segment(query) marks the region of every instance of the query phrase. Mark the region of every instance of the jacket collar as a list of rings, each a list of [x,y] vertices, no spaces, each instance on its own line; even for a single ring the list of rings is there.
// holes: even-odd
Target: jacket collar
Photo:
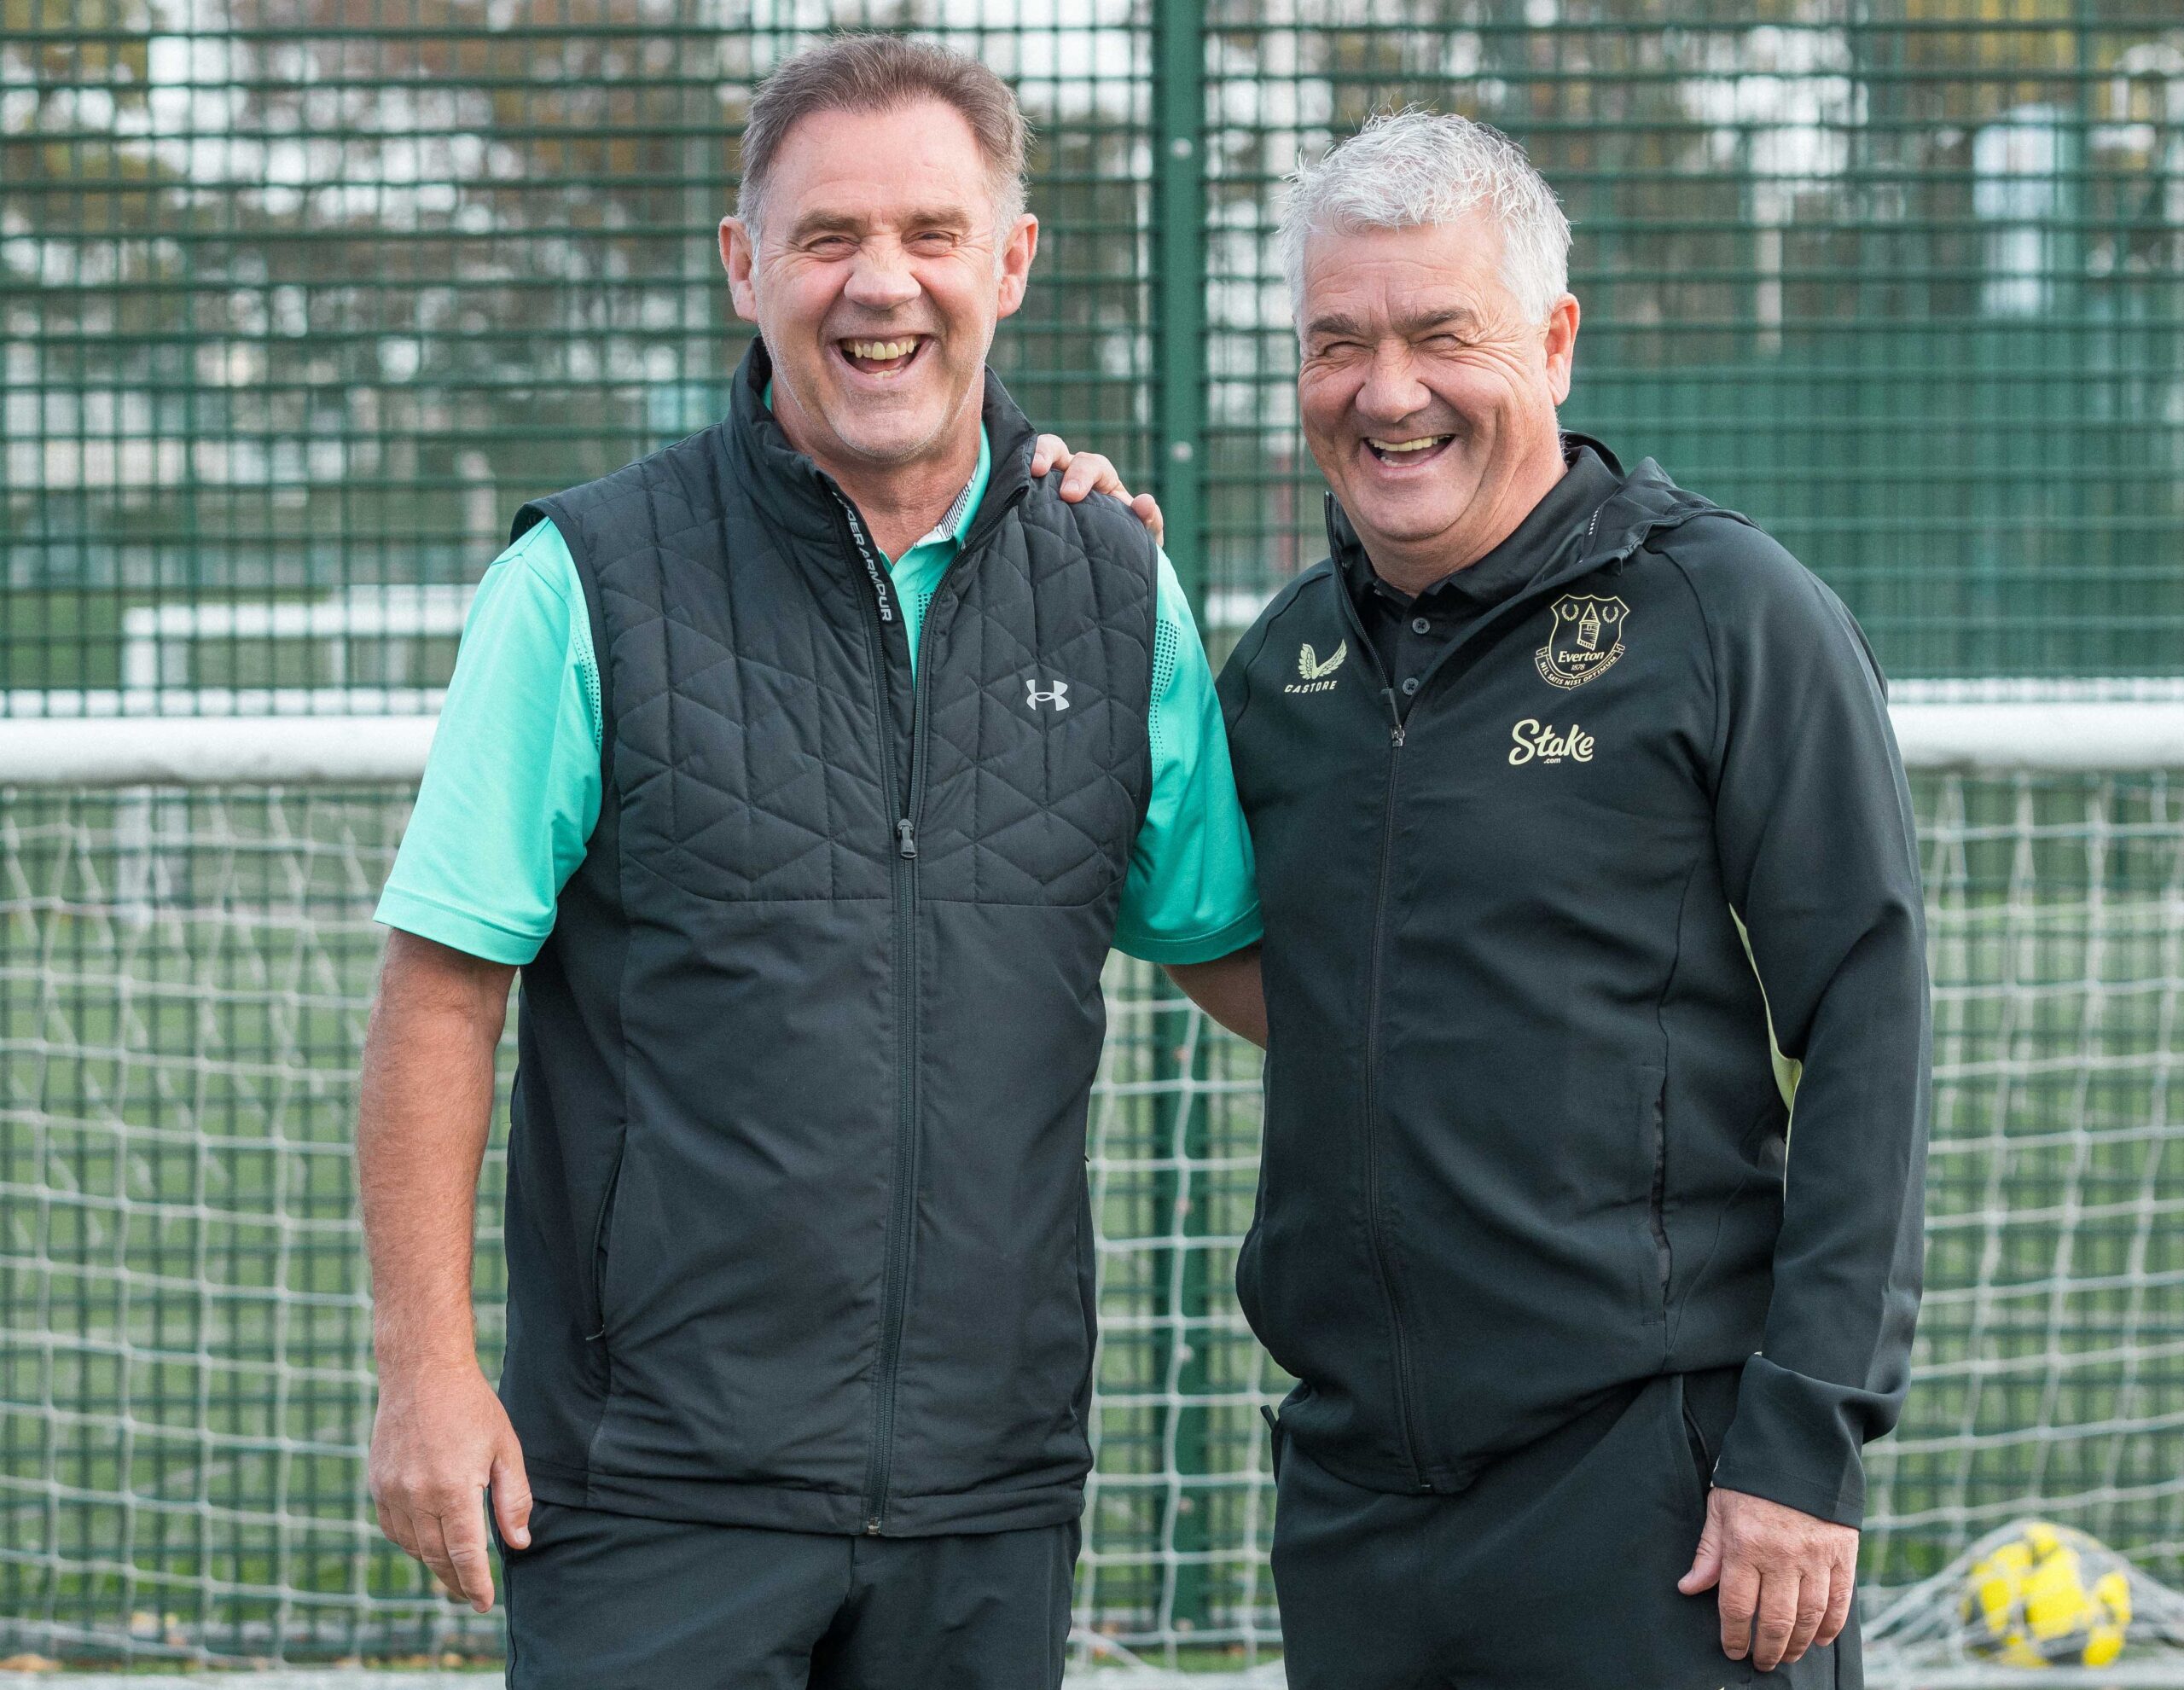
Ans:
[[[847,501],[835,480],[791,444],[764,398],[774,367],[763,341],[752,340],[732,383],[729,413],[719,427],[733,479],[758,509],[782,532],[800,543],[832,549],[839,542],[842,505]],[[1035,431],[990,367],[985,370],[982,413],[991,455],[991,471],[985,493],[964,535],[966,547],[980,538],[1028,489]]]
[[[1619,568],[1655,534],[1673,529],[1698,514],[1719,508],[1702,497],[1678,487],[1650,456],[1627,473],[1614,454],[1604,444],[1583,434],[1565,433],[1565,440],[1593,448],[1621,483],[1592,513],[1582,543],[1571,551],[1556,545],[1542,571],[1506,602],[1513,606],[1606,566]],[[1325,497],[1327,527],[1338,581],[1352,567],[1369,565],[1356,529],[1331,491]]]

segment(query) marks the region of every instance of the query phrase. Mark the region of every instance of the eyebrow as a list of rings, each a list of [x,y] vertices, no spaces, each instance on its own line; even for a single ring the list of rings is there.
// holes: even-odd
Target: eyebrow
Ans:
[[[1478,322],[1477,313],[1469,307],[1459,306],[1398,320],[1393,326],[1398,333],[1414,334],[1449,325],[1472,326]],[[1307,336],[1327,334],[1362,338],[1367,331],[1353,318],[1338,314],[1316,318],[1306,328]]]
[[[797,240],[820,234],[837,233],[860,234],[869,225],[865,218],[851,214],[822,211],[807,214],[793,226],[788,238]],[[959,206],[915,209],[899,220],[905,228],[968,229],[973,224],[972,216]]]

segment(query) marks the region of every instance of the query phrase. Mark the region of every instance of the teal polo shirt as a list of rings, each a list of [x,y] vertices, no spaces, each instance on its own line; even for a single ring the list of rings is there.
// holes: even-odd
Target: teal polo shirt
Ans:
[[[550,521],[539,521],[488,568],[472,603],[413,813],[375,915],[377,921],[498,963],[527,964],[552,931],[560,891],[583,858],[601,809],[601,783],[598,670],[581,583],[564,539]],[[1153,785],[1123,893],[1114,944],[1131,955],[1161,963],[1210,961],[1256,941],[1262,934],[1249,836],[1234,790],[1223,718],[1190,605],[1165,553],[1158,560],[1157,619],[1170,637],[1157,639],[1150,723]],[[984,496],[991,465],[984,430],[974,476],[933,530],[890,565],[914,659],[923,616]]]

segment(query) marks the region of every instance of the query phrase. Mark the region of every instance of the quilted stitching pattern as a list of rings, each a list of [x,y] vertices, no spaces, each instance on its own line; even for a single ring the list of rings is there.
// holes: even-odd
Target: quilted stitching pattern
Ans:
[[[1144,539],[1109,525],[1136,520],[1116,508],[1070,507],[1035,490],[963,584],[960,605],[935,604],[946,615],[952,663],[935,665],[928,726],[929,768],[921,839],[922,890],[927,897],[984,902],[1084,903],[1101,897],[1124,874],[1149,773],[1147,711],[1151,667],[1151,574],[1118,563]],[[1027,682],[1042,692],[1066,682],[1067,711],[1029,703]]]
[[[706,897],[755,900],[887,897],[897,798],[885,787],[872,607],[853,560],[802,538],[786,540],[714,472],[723,445],[717,429],[693,438],[553,505],[558,520],[575,523],[600,584],[617,725],[614,773],[626,850],[649,871]],[[1150,781],[1147,713],[1153,662],[1153,578],[1147,546],[1134,517],[1111,501],[1068,506],[1039,485],[950,573],[932,607],[920,843],[921,892],[928,898],[1004,903],[1089,904],[1120,886]],[[1029,704],[1026,683],[1067,682],[1067,710]]]
[[[530,1447],[572,1483],[735,1521],[815,1530],[851,1530],[870,1464],[905,1033],[918,1028],[916,1222],[907,1262],[890,1501],[893,1518],[912,1530],[1017,1524],[1028,1499],[1068,1518],[1089,1459],[1079,1397],[1089,1334],[1075,1263],[1051,1249],[1081,1202],[1083,1114],[1102,1043],[1099,975],[1151,778],[1147,741],[1154,583],[1151,548],[1131,515],[1107,500],[1069,509],[1034,485],[964,555],[930,610],[915,981],[894,984],[895,793],[886,778],[900,699],[882,700],[870,589],[811,467],[749,426],[761,364],[741,377],[739,432],[719,429],[542,506],[563,527],[595,595],[613,775],[591,855],[570,886],[543,966],[526,970],[523,1062],[510,1153],[512,1344],[503,1389]],[[612,1177],[617,1242],[588,1298],[569,1276],[568,1239],[589,1237]],[[1023,425],[996,387],[991,415],[1029,455]]]

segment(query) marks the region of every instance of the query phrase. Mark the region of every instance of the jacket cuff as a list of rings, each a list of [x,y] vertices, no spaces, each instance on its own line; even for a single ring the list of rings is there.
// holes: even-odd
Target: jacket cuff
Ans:
[[[1756,1354],[1744,1366],[1734,1414],[1712,1476],[1716,1486],[1753,1495],[1855,1530],[1862,1527],[1866,1497],[1857,1407],[1864,1394],[1791,1372]]]

